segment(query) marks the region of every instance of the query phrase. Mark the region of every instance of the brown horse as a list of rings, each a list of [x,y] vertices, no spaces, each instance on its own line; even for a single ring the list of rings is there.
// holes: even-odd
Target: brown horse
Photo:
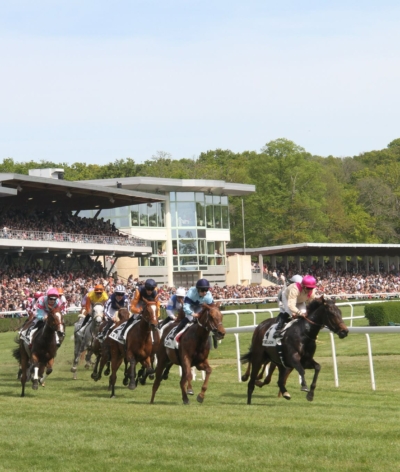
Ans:
[[[150,403],[154,403],[155,395],[163,378],[164,369],[172,364],[182,365],[182,375],[180,383],[182,394],[183,403],[188,405],[189,401],[186,389],[186,385],[191,382],[192,377],[191,368],[193,366],[200,370],[205,370],[206,376],[201,391],[197,397],[197,402],[203,403],[209,380],[212,370],[208,362],[208,358],[210,347],[209,338],[210,332],[219,339],[223,338],[225,334],[225,330],[222,323],[223,317],[218,305],[213,304],[209,305],[204,304],[198,315],[197,322],[188,328],[181,336],[178,350],[164,347],[165,338],[177,324],[166,326],[162,338],[157,354],[157,359],[156,378],[153,385],[152,394]]]
[[[253,338],[249,352],[240,358],[244,362],[251,362],[252,366],[250,379],[248,385],[247,403],[251,405],[251,399],[255,384],[261,368],[264,363],[271,362],[277,364],[279,371],[278,385],[283,398],[290,399],[290,395],[287,391],[285,385],[287,377],[292,369],[296,369],[301,378],[301,390],[307,392],[307,401],[313,401],[317,380],[321,367],[313,358],[316,350],[316,339],[320,330],[325,326],[342,338],[347,336],[348,330],[342,319],[341,312],[333,300],[327,300],[323,298],[315,300],[310,304],[306,317],[300,317],[290,326],[285,331],[281,342],[282,346],[282,357],[279,353],[277,346],[263,346],[262,341],[267,330],[273,323],[273,319],[265,320],[260,324],[256,334]],[[314,376],[309,390],[305,380],[305,369],[314,369]]]
[[[31,346],[21,339],[19,342],[19,347],[13,351],[13,356],[20,362],[22,371],[21,380],[22,388],[21,397],[25,397],[25,386],[28,375],[32,378],[32,388],[37,391],[39,382],[44,386],[44,379],[52,372],[54,361],[58,347],[56,337],[57,332],[60,342],[64,339],[65,333],[65,329],[63,319],[63,315],[57,311],[50,310],[43,325],[34,333]],[[43,373],[46,367],[46,374]]]
[[[92,351],[96,358],[93,370],[91,377],[96,381],[100,380],[103,370],[104,366],[107,365],[104,375],[108,376],[111,370],[111,360],[110,343],[111,339],[107,336],[102,343],[96,337],[93,342]],[[114,324],[109,332],[114,330],[124,322],[128,320],[130,316],[130,311],[126,308],[120,308],[115,318],[116,320]],[[104,321],[99,330],[101,333],[107,322],[108,321]]]

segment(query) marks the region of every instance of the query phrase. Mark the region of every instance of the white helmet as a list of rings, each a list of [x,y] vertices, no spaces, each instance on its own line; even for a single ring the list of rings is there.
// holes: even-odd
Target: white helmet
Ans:
[[[303,277],[297,274],[297,275],[292,276],[290,280],[293,283],[302,283]]]
[[[181,297],[185,297],[186,293],[186,291],[183,287],[179,287],[176,291],[176,296]]]
[[[125,294],[126,292],[126,290],[124,286],[122,285],[117,285],[115,288],[114,293],[120,293]]]

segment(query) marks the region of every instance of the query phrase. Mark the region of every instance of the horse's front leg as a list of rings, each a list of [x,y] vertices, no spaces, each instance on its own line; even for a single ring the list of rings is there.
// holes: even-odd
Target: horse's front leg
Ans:
[[[130,381],[128,387],[130,390],[134,390],[136,387],[136,366],[137,362],[134,356],[131,356],[128,360],[130,363]]]
[[[36,355],[32,353],[31,371],[32,375],[31,376],[32,383],[32,387],[33,391],[38,389],[39,375],[39,369],[40,365],[39,364],[39,360]]]
[[[291,361],[290,363],[294,369],[298,372],[301,379],[301,385],[300,390],[303,391],[307,392],[310,390],[309,389],[306,383],[305,376],[305,370],[302,364],[301,363],[300,357],[298,353],[296,353],[291,357]],[[283,383],[283,378],[282,381]]]
[[[21,387],[22,385],[21,397],[25,397],[25,386],[27,379],[29,360],[27,355],[23,346],[20,346],[21,356],[21,367],[22,371],[21,378]]]
[[[71,368],[71,372],[74,374],[73,379],[77,379],[77,375],[76,373],[80,358],[81,352],[81,342],[79,341],[79,337],[78,340],[75,334],[75,340],[74,357],[73,364]]]
[[[54,362],[54,358],[47,363],[46,368],[46,372],[39,378],[39,382],[42,387],[45,387],[45,381],[48,376],[52,373],[53,369]]]
[[[318,376],[321,369],[321,366],[313,359],[309,361],[308,361],[304,368],[310,368],[310,369],[314,368],[314,375],[310,388],[309,392],[308,392],[306,397],[308,401],[313,401],[314,397],[314,393],[316,386]]]
[[[156,393],[163,378],[163,373],[165,366],[169,360],[169,359],[164,348],[163,350],[158,351],[157,356],[157,365],[155,373],[155,378],[152,389],[152,393],[151,397],[150,404],[154,404],[154,400]]]
[[[209,379],[212,372],[212,369],[208,362],[208,360],[206,360],[202,363],[197,365],[198,370],[204,370],[206,373],[205,379],[201,388],[201,392],[197,395],[197,400],[199,403],[203,403],[206,390],[207,390],[208,386]],[[190,376],[190,381],[191,379],[191,374]]]
[[[93,354],[92,345],[93,339],[92,342],[88,345],[86,353],[85,362],[85,369],[89,369],[91,367],[92,363],[91,359]]]
[[[112,356],[111,367],[111,373],[109,381],[109,389],[111,389],[111,393],[110,398],[114,398],[115,396],[115,385],[117,377],[117,372],[122,362],[123,358],[121,357]]]
[[[279,373],[278,383],[279,391],[279,395],[277,396],[283,396],[286,400],[290,400],[291,398],[290,393],[287,391],[286,386],[287,374],[286,376],[287,368],[281,365],[278,365]]]
[[[187,356],[183,359],[181,367],[182,367],[182,374],[180,382],[180,385],[182,393],[182,398],[183,402],[185,405],[190,403],[188,398],[187,393],[186,387],[188,383],[191,383],[192,379],[191,363]],[[200,402],[204,401],[198,399],[199,403]],[[207,375],[206,377],[206,381],[208,379]]]

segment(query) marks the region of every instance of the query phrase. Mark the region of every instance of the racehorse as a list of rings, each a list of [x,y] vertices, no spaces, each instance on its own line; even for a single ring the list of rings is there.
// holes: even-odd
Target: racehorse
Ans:
[[[223,317],[218,305],[213,304],[211,305],[203,304],[202,308],[198,315],[197,322],[192,325],[181,335],[178,349],[166,348],[164,345],[165,338],[176,325],[167,325],[164,330],[162,338],[157,354],[157,359],[156,378],[153,385],[150,403],[154,403],[155,395],[163,378],[164,368],[168,368],[171,364],[181,365],[182,369],[182,375],[180,383],[182,394],[183,404],[189,404],[189,400],[187,395],[186,386],[192,379],[191,367],[193,366],[200,370],[204,370],[206,374],[204,382],[202,386],[201,391],[197,397],[197,402],[203,403],[209,380],[212,370],[208,362],[208,357],[210,348],[209,337],[210,331],[219,340],[225,336],[225,330],[222,323]]]
[[[247,393],[247,404],[251,404],[251,398],[261,366],[268,361],[277,364],[279,371],[278,386],[283,397],[289,400],[291,397],[285,386],[286,380],[291,370],[296,369],[301,378],[301,390],[307,392],[307,401],[313,401],[317,380],[321,367],[313,358],[316,350],[316,339],[319,332],[324,326],[336,334],[342,339],[348,335],[348,330],[342,319],[341,312],[333,300],[326,300],[322,297],[313,301],[308,308],[306,317],[300,317],[286,329],[281,340],[282,350],[282,356],[279,352],[277,346],[263,346],[262,342],[266,332],[275,321],[274,319],[265,320],[259,326],[253,339],[249,352],[241,357],[242,362],[251,362],[251,373]],[[305,377],[305,369],[314,369],[314,375],[310,389],[306,384]]]
[[[95,304],[92,311],[90,318],[82,330],[83,317],[74,324],[74,356],[73,365],[70,370],[74,374],[73,379],[77,379],[77,368],[81,355],[85,351],[87,351],[85,359],[86,363],[84,368],[89,368],[91,364],[92,350],[94,339],[97,335],[104,316],[104,308],[102,304]]]
[[[108,376],[110,372],[111,368],[110,364],[111,362],[110,343],[111,339],[107,336],[102,343],[96,338],[93,343],[92,350],[93,354],[95,355],[96,359],[91,377],[96,381],[100,380],[103,370],[104,366],[107,364],[106,370],[104,371],[104,375]],[[113,330],[129,319],[130,313],[127,308],[120,308],[115,318],[116,319],[115,323],[112,327],[109,332]],[[101,326],[100,329],[105,327]]]
[[[37,391],[39,382],[43,386],[46,377],[52,373],[54,361],[58,347],[56,335],[56,331],[60,342],[64,339],[65,331],[63,316],[60,312],[49,310],[46,320],[38,330],[34,333],[31,346],[21,339],[19,341],[19,346],[13,352],[13,356],[20,362],[22,371],[21,380],[22,388],[21,397],[25,397],[25,386],[28,375],[32,380],[32,388]],[[46,373],[43,372],[46,367]]]

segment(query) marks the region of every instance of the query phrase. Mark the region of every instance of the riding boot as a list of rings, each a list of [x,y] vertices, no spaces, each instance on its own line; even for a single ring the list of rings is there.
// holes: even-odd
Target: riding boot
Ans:
[[[136,318],[135,315],[132,315],[127,321],[122,331],[119,336],[119,340],[122,341],[124,340],[124,335],[127,329],[133,322]]]
[[[159,325],[159,329],[161,329],[167,324],[171,321],[174,321],[172,320],[174,319],[169,316],[168,316],[163,320],[161,321]]]
[[[113,323],[113,321],[112,319],[108,319],[106,324],[102,331],[100,332],[98,336],[97,336],[99,340],[103,340],[106,336]]]
[[[87,314],[85,317],[83,322],[81,326],[81,330],[83,328],[89,319],[90,318],[90,314]]]
[[[274,333],[273,337],[274,339],[280,337],[281,335],[281,331],[285,324],[288,320],[289,316],[287,313],[280,313],[278,317],[278,322],[275,333]]]
[[[177,334],[178,336],[180,332],[181,332],[190,321],[187,317],[184,317],[180,322],[175,331],[175,340],[178,344],[177,338]]]

